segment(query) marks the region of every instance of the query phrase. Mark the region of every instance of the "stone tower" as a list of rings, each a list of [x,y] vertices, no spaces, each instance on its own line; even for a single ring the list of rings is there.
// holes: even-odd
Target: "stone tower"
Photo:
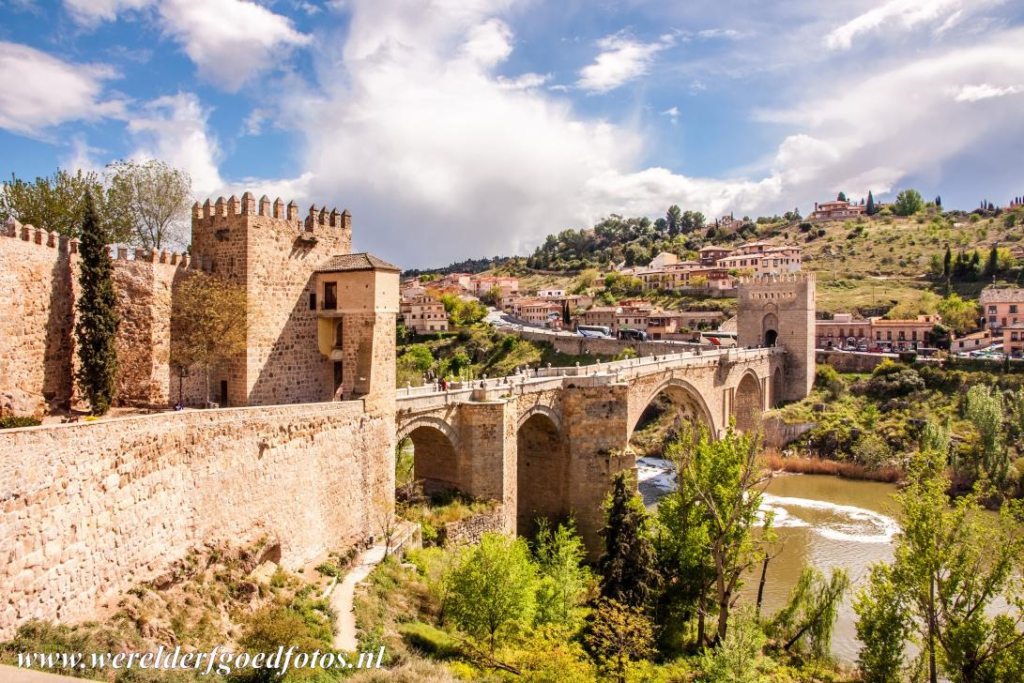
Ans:
[[[781,346],[785,348],[781,399],[788,401],[800,400],[809,394],[813,385],[816,361],[814,343],[816,300],[814,273],[801,273],[740,278],[738,287],[737,342],[740,347]]]
[[[334,258],[351,255],[352,232],[350,212],[312,206],[303,219],[296,204],[262,197],[258,203],[248,191],[240,199],[233,197],[193,206],[192,255],[204,270],[243,286],[247,295],[249,327],[246,349],[238,359],[215,369],[212,386],[213,401],[232,406],[263,405],[327,401],[369,393],[349,389],[338,391],[336,363],[319,347],[323,298],[318,289],[317,269]],[[337,293],[344,304],[344,290],[361,301],[359,309],[380,317],[352,331],[355,347],[366,337],[374,359],[391,354],[393,363],[384,367],[393,369],[395,315],[398,307],[398,269],[376,260],[387,267],[375,272],[375,295],[367,305],[365,271],[352,271],[339,277],[351,286]],[[386,333],[390,335],[390,350],[376,347]]]

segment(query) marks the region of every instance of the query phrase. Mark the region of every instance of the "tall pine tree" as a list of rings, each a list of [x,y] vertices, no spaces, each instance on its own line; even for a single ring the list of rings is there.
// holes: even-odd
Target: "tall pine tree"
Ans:
[[[81,262],[79,281],[81,292],[77,307],[76,333],[79,361],[77,376],[80,391],[88,401],[93,414],[102,415],[110,408],[115,392],[115,380],[118,366],[115,343],[117,331],[120,321],[112,278],[112,263],[107,249],[108,235],[98,216],[91,193],[86,193],[85,206],[79,250]]]
[[[873,195],[870,190],[867,199],[866,210],[866,214],[870,216],[875,214],[877,211],[873,197]]]
[[[600,586],[601,595],[626,605],[646,609],[650,603],[658,586],[660,578],[655,565],[655,552],[650,534],[650,521],[639,496],[632,491],[625,472],[616,475],[611,495],[605,505],[605,524],[600,534],[604,542],[605,551],[598,561],[598,569],[601,575]]]

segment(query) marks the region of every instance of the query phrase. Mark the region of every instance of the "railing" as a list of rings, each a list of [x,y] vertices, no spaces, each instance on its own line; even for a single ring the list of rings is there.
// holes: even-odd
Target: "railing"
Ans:
[[[531,368],[521,369],[512,375],[474,380],[449,382],[443,391],[438,381],[417,387],[408,386],[397,390],[397,400],[446,395],[476,390],[508,390],[508,393],[524,393],[528,387],[532,390],[542,390],[547,387],[540,386],[553,380],[575,377],[601,377],[610,383],[673,367],[739,361],[766,353],[784,353],[783,346],[764,348],[731,348],[712,351],[686,351],[678,353],[648,356],[583,366]]]

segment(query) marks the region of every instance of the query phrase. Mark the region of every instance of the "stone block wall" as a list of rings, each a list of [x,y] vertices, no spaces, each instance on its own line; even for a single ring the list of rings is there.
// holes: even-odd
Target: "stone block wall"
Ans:
[[[79,260],[77,242],[12,222],[0,238],[0,410],[19,415],[40,415],[52,409],[69,407],[74,398],[75,343],[74,338],[75,304],[78,293]],[[170,364],[172,291],[196,265],[177,255],[136,252],[131,260],[126,248],[113,251],[113,276],[121,320],[117,341],[119,367],[116,404],[139,406],[166,406],[175,403],[179,393],[178,378]],[[181,387],[186,404],[195,404],[205,396],[205,384],[199,376],[184,380]]]
[[[42,415],[49,404],[53,406],[65,405],[71,400],[74,314],[74,271],[69,253],[69,241],[13,222],[3,228],[5,234],[0,237],[0,410],[3,414]]]
[[[447,546],[477,544],[485,533],[502,533],[508,531],[505,527],[505,513],[500,505],[495,505],[492,509],[467,518],[447,523],[439,532],[438,540],[440,544]]]
[[[369,417],[361,401],[185,412],[0,431],[0,585],[5,586],[0,604],[0,639],[10,638],[17,625],[31,618],[71,621],[91,618],[120,593],[138,583],[155,578],[192,549],[211,542],[249,543],[265,536],[281,542],[283,564],[294,568],[328,550],[343,549],[378,532],[375,509],[392,505],[394,486],[393,417]]]

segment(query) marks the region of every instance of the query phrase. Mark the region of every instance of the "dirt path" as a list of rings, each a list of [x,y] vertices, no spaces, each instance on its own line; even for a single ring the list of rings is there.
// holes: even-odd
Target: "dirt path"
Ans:
[[[385,546],[379,545],[362,552],[354,561],[353,566],[340,583],[334,585],[329,597],[330,604],[337,616],[337,622],[333,644],[335,649],[353,653],[358,647],[355,618],[353,606],[355,589],[385,557]]]

